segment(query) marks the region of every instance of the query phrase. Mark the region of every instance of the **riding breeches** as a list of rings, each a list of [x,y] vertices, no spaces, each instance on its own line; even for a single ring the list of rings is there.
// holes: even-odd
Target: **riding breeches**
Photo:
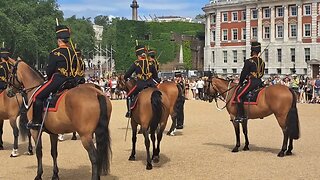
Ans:
[[[237,92],[236,97],[236,102],[242,102],[244,101],[244,97],[246,96],[248,92],[253,90],[258,87],[261,83],[261,80],[256,78],[250,78],[247,82],[247,83],[240,87]]]

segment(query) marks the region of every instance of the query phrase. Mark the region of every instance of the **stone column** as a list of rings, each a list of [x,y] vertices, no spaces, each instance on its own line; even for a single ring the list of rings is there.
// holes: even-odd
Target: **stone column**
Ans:
[[[221,25],[220,27],[221,21],[221,12],[222,11],[218,10],[216,12],[216,29],[215,31],[216,35],[215,39],[216,39],[215,43],[215,47],[220,47],[221,37]]]
[[[311,30],[312,43],[316,43],[317,35],[317,13],[318,9],[317,6],[317,2],[313,2],[312,5],[312,23],[311,27],[312,31]]]
[[[297,33],[297,42],[302,42],[303,32],[302,17],[302,4],[298,4],[298,18],[297,16],[298,20]]]
[[[275,42],[275,38],[276,34],[275,29],[276,31],[275,22],[275,7],[273,6],[271,7],[270,8],[271,13],[270,18],[271,18],[270,21],[271,25],[270,23],[270,42]]]
[[[211,37],[211,25],[210,18],[210,14],[206,14],[206,18],[205,31],[205,46],[210,47]]]
[[[258,33],[257,31],[258,35],[257,33],[258,37],[257,38],[258,42],[262,42],[263,37],[263,33],[262,20],[262,14],[263,16],[262,12],[262,8],[260,7],[258,7],[258,25],[257,29]]]
[[[250,23],[251,19],[251,11],[250,7],[247,6],[246,9],[246,57],[249,58],[250,56],[250,49],[251,33],[251,27]]]
[[[284,34],[283,34],[284,36],[283,41],[286,42],[288,41],[288,31],[289,33],[288,29],[289,31],[288,20],[288,5],[285,5],[283,6],[284,10]]]

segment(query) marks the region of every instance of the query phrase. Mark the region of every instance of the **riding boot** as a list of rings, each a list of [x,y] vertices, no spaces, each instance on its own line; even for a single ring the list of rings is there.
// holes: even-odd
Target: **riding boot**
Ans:
[[[39,100],[36,100],[33,105],[33,117],[32,121],[28,122],[27,127],[29,129],[39,129],[39,128],[41,125],[43,118],[42,119],[43,107],[43,101]]]
[[[125,117],[130,118],[131,116],[131,107],[130,109],[131,105],[131,97],[127,97],[126,101],[127,107],[127,112],[125,116]]]
[[[241,123],[245,120],[246,120],[244,109],[244,104],[241,100],[241,102],[237,103],[237,115],[235,119],[235,122]]]

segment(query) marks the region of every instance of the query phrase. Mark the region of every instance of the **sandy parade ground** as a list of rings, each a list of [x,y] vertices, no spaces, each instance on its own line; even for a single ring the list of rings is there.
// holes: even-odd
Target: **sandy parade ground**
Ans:
[[[237,153],[230,153],[235,143],[234,129],[229,120],[226,110],[218,111],[213,104],[207,102],[192,100],[187,100],[185,106],[185,126],[183,130],[178,130],[175,137],[165,135],[161,143],[160,162],[154,165],[153,169],[149,171],[145,170],[146,156],[143,136],[138,134],[136,162],[128,161],[131,149],[131,133],[129,129],[127,141],[124,140],[127,121],[124,116],[126,109],[124,100],[112,101],[113,109],[110,126],[113,156],[111,166],[111,174],[101,179],[198,179],[318,179],[320,175],[320,139],[320,105],[310,104],[298,104],[301,132],[301,137],[298,141],[294,141],[293,155],[282,158],[276,157],[282,145],[282,133],[274,116],[270,116],[262,120],[249,120],[249,127],[250,151],[241,151]],[[13,137],[11,128],[7,120],[4,126],[4,133],[3,137],[5,150],[0,151],[0,180],[27,180],[35,178],[37,165],[35,155],[29,156],[23,154],[27,148],[27,142],[20,142],[20,157],[10,158]],[[60,180],[87,180],[91,178],[91,166],[87,153],[79,140],[71,141],[71,134],[67,134],[64,141],[58,143],[58,165],[60,169]],[[43,179],[51,179],[52,171],[52,163],[50,151],[49,135],[43,134],[43,154],[44,172]],[[167,131],[172,120],[168,119]],[[241,138],[243,148],[243,134]]]

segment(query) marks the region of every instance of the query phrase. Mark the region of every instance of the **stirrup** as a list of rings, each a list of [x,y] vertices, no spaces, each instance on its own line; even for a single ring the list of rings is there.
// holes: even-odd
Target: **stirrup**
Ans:
[[[41,126],[41,124],[36,124],[31,121],[32,122],[28,122],[26,126],[27,126],[27,129],[32,129],[39,130],[39,129]]]
[[[131,117],[131,113],[132,112],[128,111],[125,116],[126,118],[130,118]]]

